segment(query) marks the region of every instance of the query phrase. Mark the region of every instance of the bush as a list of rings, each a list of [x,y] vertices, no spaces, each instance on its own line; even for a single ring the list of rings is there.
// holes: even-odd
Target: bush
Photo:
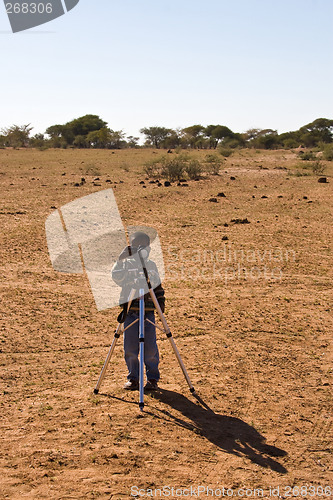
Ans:
[[[186,166],[186,161],[180,156],[176,157],[176,158],[169,160],[163,162],[161,173],[163,177],[167,178],[170,182],[176,181],[181,179],[185,170]]]
[[[163,156],[162,156],[146,162],[143,169],[145,174],[149,177],[157,177],[161,176],[162,166],[167,157]]]
[[[224,157],[229,157],[233,152],[233,150],[231,149],[221,147],[219,150],[219,153]]]
[[[333,161],[333,144],[329,144],[324,147],[323,154],[323,158],[328,161]]]
[[[221,169],[224,160],[219,157],[218,155],[214,154],[208,154],[210,155],[206,155],[205,161],[206,165],[206,171],[210,174],[215,175],[219,175],[220,167]]]
[[[203,169],[201,164],[198,160],[192,159],[185,167],[185,171],[189,179],[195,179],[200,177],[202,173]]]
[[[317,160],[311,164],[311,168],[314,174],[317,175],[321,175],[324,173],[325,169],[325,166],[319,159]]]
[[[307,151],[309,152],[300,152],[298,156],[303,160],[305,161],[314,160],[316,158],[315,154],[311,151]]]

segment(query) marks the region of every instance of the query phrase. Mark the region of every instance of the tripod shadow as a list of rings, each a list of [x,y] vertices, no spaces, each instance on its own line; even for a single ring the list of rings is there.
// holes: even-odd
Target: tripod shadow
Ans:
[[[193,395],[201,405],[199,405],[191,401],[183,395],[164,389],[160,389],[151,396],[181,413],[193,422],[193,426],[180,418],[173,415],[166,410],[161,410],[165,415],[174,420],[176,424],[191,430],[197,434],[200,434],[222,450],[227,453],[233,454],[240,457],[246,457],[252,462],[260,466],[283,474],[287,473],[287,469],[276,460],[277,457],[283,457],[287,455],[285,451],[273,446],[266,444],[265,438],[253,427],[236,417],[228,416],[217,414],[197,395]]]

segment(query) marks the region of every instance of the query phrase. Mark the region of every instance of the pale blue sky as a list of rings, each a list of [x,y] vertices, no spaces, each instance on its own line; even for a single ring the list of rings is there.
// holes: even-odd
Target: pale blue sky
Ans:
[[[50,125],[65,122],[88,113],[100,115],[115,130],[123,129],[127,135],[138,135],[141,127],[155,125],[177,128],[197,124],[225,124],[237,133],[253,127],[277,129],[279,133],[295,129],[320,117],[333,118],[333,0],[80,0],[79,4],[67,14],[49,23],[29,31],[12,35],[4,6],[0,4],[1,82],[1,101],[0,128],[14,124],[31,123],[34,127],[33,133],[42,132]]]

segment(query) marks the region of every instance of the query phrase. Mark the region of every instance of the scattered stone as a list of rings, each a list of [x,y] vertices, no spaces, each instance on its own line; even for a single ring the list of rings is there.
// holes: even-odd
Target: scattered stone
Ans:
[[[217,198],[213,198],[215,197],[211,198],[210,197],[209,202],[212,202],[217,203],[218,202]]]
[[[260,198],[265,199],[269,198],[267,197],[269,196],[264,195]]]
[[[222,239],[222,241],[227,241],[229,238],[227,236],[223,236]]]
[[[217,197],[226,197],[224,193],[222,192],[221,192],[217,194]]]
[[[74,183],[75,188],[76,187],[79,187],[80,185],[80,183]]]
[[[249,224],[250,222],[247,218],[243,219],[235,218],[237,219],[231,219],[231,222],[235,224]]]
[[[86,181],[84,177],[82,177],[81,180],[81,184],[87,183],[86,182]]]
[[[224,223],[223,226],[225,227],[229,227],[229,224],[228,223]]]
[[[321,183],[327,183],[327,178],[325,177],[320,177],[319,179],[318,177],[318,182]]]
[[[120,180],[119,183],[124,183],[124,181]]]
[[[306,202],[308,203],[312,203],[314,202],[310,200],[308,201]]]
[[[93,182],[93,186],[101,186],[101,183]]]
[[[171,183],[169,181],[165,181],[164,184],[165,187],[167,187],[171,186]]]
[[[153,180],[149,181],[150,184],[154,184],[155,182],[155,180]]]
[[[187,187],[190,185],[187,183],[183,183],[182,185],[183,187]]]
[[[231,175],[230,180],[236,180],[236,179],[233,175],[232,177]]]
[[[108,183],[112,183],[113,182],[109,179],[108,179],[104,182]]]
[[[182,183],[186,182],[186,179],[181,179],[178,181]]]
[[[161,185],[163,184],[159,182],[157,185],[159,187],[163,186]]]
[[[147,188],[147,186],[146,185],[142,185],[142,188]]]
[[[140,181],[139,184],[145,184],[145,182],[144,181]]]
[[[307,196],[303,196],[303,199],[306,200],[309,198]]]
[[[97,177],[93,180],[95,181],[99,181],[100,179],[101,178]]]

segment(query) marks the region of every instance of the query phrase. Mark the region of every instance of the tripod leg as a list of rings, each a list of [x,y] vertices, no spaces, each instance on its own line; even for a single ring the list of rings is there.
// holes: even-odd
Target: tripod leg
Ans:
[[[116,330],[115,334],[107,356],[103,366],[102,370],[95,388],[94,391],[95,394],[98,394],[101,384],[105,376],[106,371],[112,355],[115,347],[116,343],[120,336],[120,331],[123,325],[119,323]]]
[[[144,317],[145,313],[144,308],[144,290],[140,289],[139,313],[139,354],[140,358],[139,367],[139,390],[140,394],[139,399],[139,405],[140,411],[143,411],[144,405],[144,343],[145,339],[144,332]]]
[[[112,355],[116,344],[120,336],[120,332],[123,327],[123,323],[119,323],[115,332],[114,337],[107,356],[105,361],[99,378],[95,388],[94,391],[95,394],[98,394],[100,386],[105,376],[106,370],[110,361]],[[129,310],[130,306],[135,294],[135,291],[136,290],[132,289],[129,297],[127,309],[127,313]]]
[[[162,322],[166,335],[170,342],[177,359],[185,378],[188,385],[191,393],[194,393],[195,391],[185,367],[173,338],[169,327],[158,302],[155,294],[152,288],[148,290],[153,301],[158,314]]]

